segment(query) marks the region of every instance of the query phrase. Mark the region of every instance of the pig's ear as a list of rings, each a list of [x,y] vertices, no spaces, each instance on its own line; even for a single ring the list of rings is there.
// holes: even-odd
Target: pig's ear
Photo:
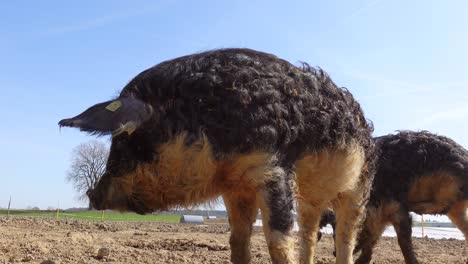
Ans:
[[[92,134],[103,135],[111,134],[114,136],[124,132],[130,134],[138,128],[141,124],[152,116],[153,112],[153,108],[148,104],[134,98],[118,98],[118,99],[97,104],[89,108],[85,111],[77,116],[69,119],[64,119],[59,122],[59,126],[75,127]]]

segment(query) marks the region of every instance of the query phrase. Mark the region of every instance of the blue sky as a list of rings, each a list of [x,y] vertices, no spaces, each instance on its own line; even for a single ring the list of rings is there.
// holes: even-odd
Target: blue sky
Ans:
[[[165,60],[203,50],[226,47],[246,47],[273,53],[294,63],[305,61],[324,68],[338,85],[347,87],[362,105],[368,118],[374,122],[376,135],[387,134],[399,129],[425,129],[451,137],[468,148],[468,126],[465,122],[468,117],[468,48],[468,2],[463,0],[444,1],[426,0],[284,1],[181,1],[1,1],[0,6],[0,113],[2,121],[0,125],[0,206],[6,207],[11,194],[13,207],[38,206],[42,208],[59,205],[63,207],[81,206],[71,186],[64,181],[73,147],[93,138],[73,129],[59,129],[57,123],[60,119],[73,116],[93,104],[116,95],[130,79],[143,70]]]

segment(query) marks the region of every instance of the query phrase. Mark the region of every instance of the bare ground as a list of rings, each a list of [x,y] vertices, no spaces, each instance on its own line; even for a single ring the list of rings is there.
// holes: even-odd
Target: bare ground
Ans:
[[[0,263],[40,263],[45,260],[51,259],[56,263],[193,263],[229,263],[230,252],[228,243],[229,229],[226,223],[212,223],[205,225],[173,224],[146,222],[107,222],[103,223],[78,220],[59,220],[35,218],[13,218],[0,218]],[[414,241],[416,252],[421,263],[468,263],[468,259],[464,252],[465,248],[464,241],[449,239],[436,240],[432,239],[416,239]],[[402,256],[395,238],[383,238],[376,248],[374,257],[375,263],[404,263]],[[270,263],[265,241],[261,230],[254,231],[252,247],[252,263]],[[334,263],[332,252],[333,242],[331,236],[325,235],[318,245],[316,263]],[[110,251],[108,256],[101,259],[96,258],[98,250],[104,247]]]

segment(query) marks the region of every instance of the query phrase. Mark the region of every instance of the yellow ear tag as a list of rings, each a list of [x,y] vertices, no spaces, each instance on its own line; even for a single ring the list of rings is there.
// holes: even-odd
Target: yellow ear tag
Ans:
[[[120,101],[117,100],[110,103],[110,104],[105,107],[108,110],[112,112],[114,112],[122,106],[120,105],[122,105]]]

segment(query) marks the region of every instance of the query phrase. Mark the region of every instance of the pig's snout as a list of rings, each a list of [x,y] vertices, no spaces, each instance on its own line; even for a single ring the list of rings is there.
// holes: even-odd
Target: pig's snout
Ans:
[[[101,207],[101,202],[97,201],[95,193],[95,191],[91,190],[91,189],[87,191],[86,194],[88,197],[90,201],[93,208],[97,210],[103,210],[102,205]]]

